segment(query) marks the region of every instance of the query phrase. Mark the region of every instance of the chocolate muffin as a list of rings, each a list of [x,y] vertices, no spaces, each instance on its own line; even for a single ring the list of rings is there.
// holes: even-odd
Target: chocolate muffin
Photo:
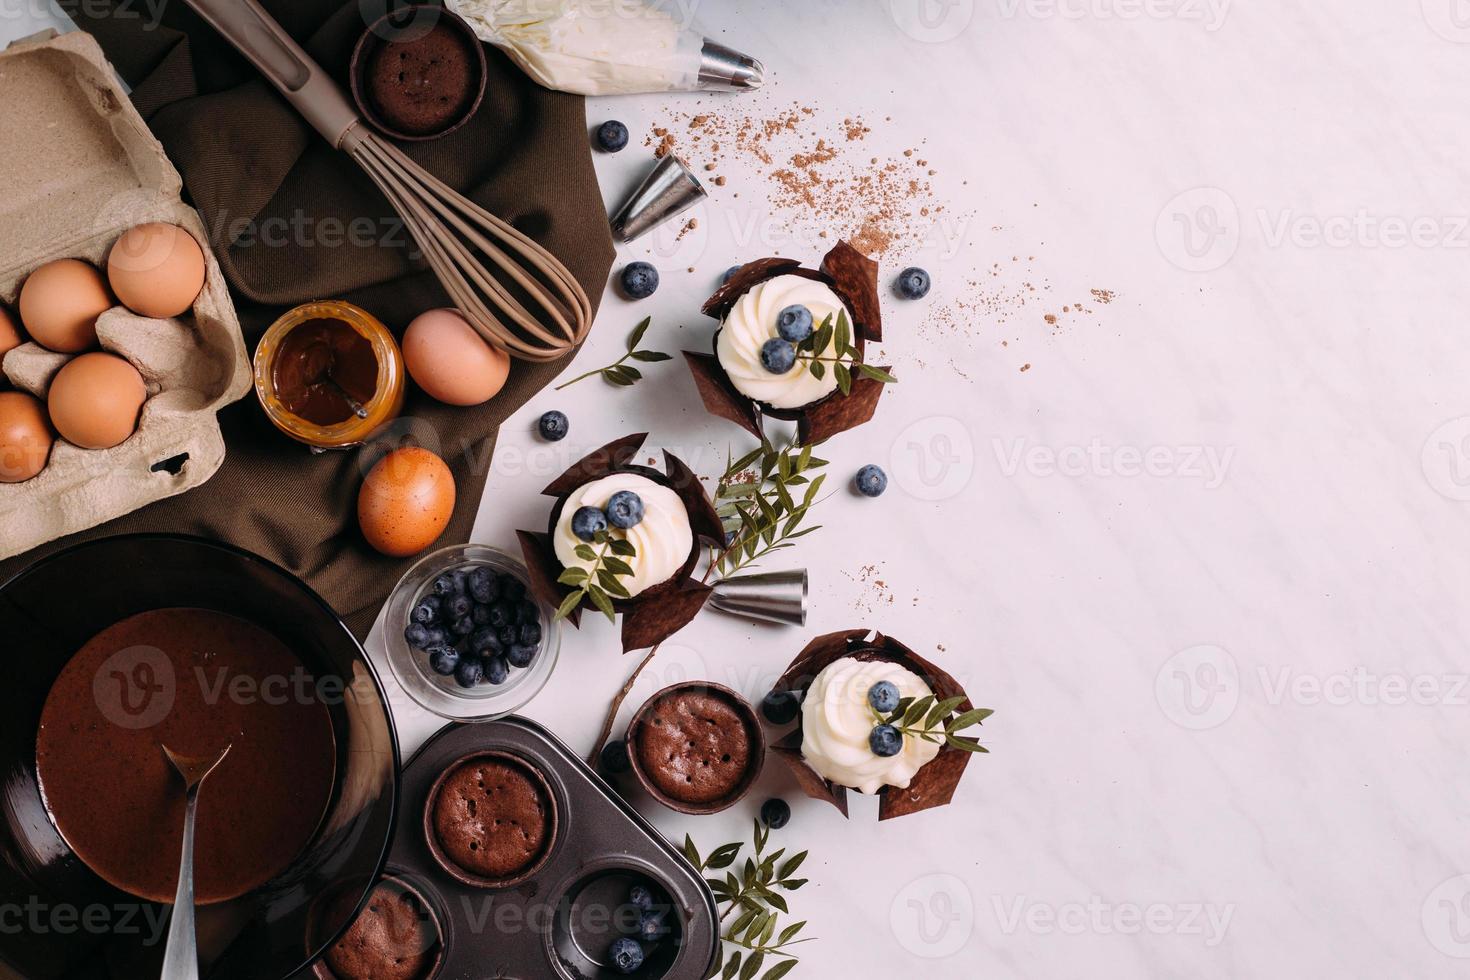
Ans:
[[[439,932],[431,913],[417,894],[399,882],[389,879],[376,885],[362,911],[343,937],[326,952],[325,963],[335,980],[423,980],[432,974],[438,960]]]
[[[463,760],[441,777],[430,797],[428,815],[431,851],[448,872],[469,883],[509,885],[523,879],[536,870],[548,855],[555,831],[555,807],[544,777],[524,763],[503,753],[486,753]]]
[[[467,113],[479,95],[482,69],[468,39],[452,24],[441,22],[416,38],[383,42],[372,53],[366,65],[363,81],[369,101],[383,122],[397,132],[413,136],[424,136],[446,130]]]
[[[763,753],[758,727],[749,705],[734,692],[720,686],[696,683],[668,688],[645,705],[634,719],[629,735],[638,774],[650,791],[694,812],[720,809],[738,800],[758,773]]]

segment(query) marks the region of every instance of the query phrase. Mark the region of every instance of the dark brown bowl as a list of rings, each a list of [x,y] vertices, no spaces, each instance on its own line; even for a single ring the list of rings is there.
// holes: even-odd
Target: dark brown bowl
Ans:
[[[440,138],[458,129],[471,119],[484,99],[488,76],[488,65],[482,44],[468,23],[449,10],[436,4],[418,4],[397,9],[381,17],[366,29],[355,45],[349,65],[349,85],[353,99],[360,113],[372,126],[393,139],[405,141],[422,141]],[[426,133],[407,133],[387,122],[367,89],[365,77],[374,56],[380,48],[400,40],[415,40],[442,24],[462,37],[470,54],[475,80],[460,101],[459,109],[448,126]]]
[[[765,754],[765,745],[762,726],[753,706],[737,692],[725,686],[705,681],[689,681],[669,686],[651,696],[636,712],[627,730],[626,739],[632,772],[649,795],[665,806],[678,812],[693,815],[707,815],[725,810],[747,795],[762,771]],[[692,802],[671,796],[660,789],[645,770],[641,761],[638,740],[644,728],[649,724],[652,708],[669,695],[685,691],[718,695],[742,717],[750,743],[750,754],[746,769],[740,780],[730,792],[714,801]]]
[[[433,858],[444,871],[456,880],[471,887],[490,889],[504,889],[523,883],[538,873],[547,862],[558,843],[560,821],[555,794],[545,776],[535,764],[526,759],[508,752],[490,751],[479,751],[462,756],[440,773],[431,786],[426,798],[423,814],[423,829],[425,842]],[[545,846],[535,861],[511,876],[500,878],[490,878],[474,874],[456,864],[440,847],[433,821],[433,814],[439,793],[447,777],[467,763],[482,758],[501,760],[517,767],[526,773],[541,793],[549,812],[550,833]]]
[[[432,980],[440,973],[444,960],[444,952],[447,941],[442,917],[433,903],[429,902],[424,893],[406,879],[386,872],[369,891],[369,895],[378,885],[389,883],[412,897],[424,912],[433,928],[435,937],[430,965],[416,980]],[[317,980],[350,980],[350,978],[342,978],[331,969],[324,954],[313,966],[313,973]]]

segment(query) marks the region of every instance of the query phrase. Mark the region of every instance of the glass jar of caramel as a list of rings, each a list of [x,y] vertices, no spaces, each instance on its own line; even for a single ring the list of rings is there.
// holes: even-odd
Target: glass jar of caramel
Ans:
[[[318,450],[348,447],[362,443],[399,415],[403,407],[406,371],[403,356],[395,338],[383,323],[357,306],[341,301],[318,301],[299,306],[279,318],[264,334],[254,354],[254,380],[257,397],[271,421],[287,435]]]

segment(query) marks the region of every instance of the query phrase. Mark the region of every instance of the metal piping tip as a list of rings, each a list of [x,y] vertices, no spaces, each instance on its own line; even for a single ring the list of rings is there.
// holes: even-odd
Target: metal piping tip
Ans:
[[[702,48],[699,84],[700,89],[722,89],[747,90],[761,88],[764,82],[764,66],[760,61],[706,37]]]
[[[654,167],[611,219],[611,230],[619,242],[628,243],[640,237],[659,225],[679,214],[707,196],[707,191],[684,162],[671,153],[658,160]]]
[[[758,620],[796,626],[805,626],[809,591],[808,574],[805,569],[780,572],[764,573],[734,577],[715,584],[710,600],[712,606],[725,612]]]

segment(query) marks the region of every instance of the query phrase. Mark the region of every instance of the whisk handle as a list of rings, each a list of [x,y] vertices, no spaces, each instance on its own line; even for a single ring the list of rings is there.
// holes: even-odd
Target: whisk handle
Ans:
[[[186,0],[187,4],[249,60],[334,147],[339,147],[345,134],[359,120],[359,115],[337,84],[284,30],[255,0]]]

